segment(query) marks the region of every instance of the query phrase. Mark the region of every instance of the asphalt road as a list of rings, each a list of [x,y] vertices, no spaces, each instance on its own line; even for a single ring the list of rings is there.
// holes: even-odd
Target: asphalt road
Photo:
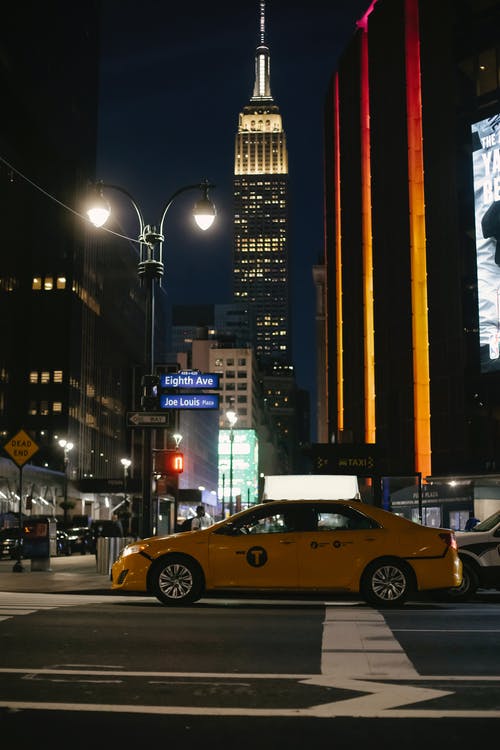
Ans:
[[[172,609],[145,595],[126,596],[111,592],[108,575],[98,572],[94,556],[51,559],[49,571],[31,571],[30,561],[24,561],[22,573],[14,573],[12,560],[0,560],[0,736],[9,735],[19,749],[65,741],[71,748],[142,744],[165,740],[170,747],[195,748],[206,742],[246,748],[305,748],[309,743],[350,748],[368,744],[383,748],[438,746],[469,747],[500,727],[500,593],[482,591],[472,603],[460,604],[418,600],[396,610],[377,611],[351,596],[325,600],[318,597],[207,597],[193,606]]]

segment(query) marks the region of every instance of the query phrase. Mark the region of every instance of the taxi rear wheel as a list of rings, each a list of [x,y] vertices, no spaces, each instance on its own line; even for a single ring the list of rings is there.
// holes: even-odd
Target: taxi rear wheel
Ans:
[[[172,606],[181,606],[193,603],[199,599],[203,592],[203,576],[198,564],[192,559],[179,555],[175,555],[156,561],[153,565],[149,577],[150,589],[161,603]]]
[[[383,559],[370,564],[364,573],[361,585],[361,592],[368,604],[378,607],[395,607],[404,604],[414,587],[413,576],[407,565],[397,560]]]

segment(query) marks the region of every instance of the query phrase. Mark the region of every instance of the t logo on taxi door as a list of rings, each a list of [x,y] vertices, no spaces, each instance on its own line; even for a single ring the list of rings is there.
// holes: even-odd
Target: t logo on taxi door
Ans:
[[[246,555],[246,559],[249,565],[253,567],[260,567],[264,565],[267,561],[267,553],[265,549],[261,547],[253,547],[248,550]]]

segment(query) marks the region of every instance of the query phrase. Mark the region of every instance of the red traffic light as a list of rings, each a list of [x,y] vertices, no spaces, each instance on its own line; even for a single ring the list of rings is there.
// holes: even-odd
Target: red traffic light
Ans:
[[[155,472],[159,474],[181,474],[184,470],[184,454],[178,451],[171,450],[155,451]]]

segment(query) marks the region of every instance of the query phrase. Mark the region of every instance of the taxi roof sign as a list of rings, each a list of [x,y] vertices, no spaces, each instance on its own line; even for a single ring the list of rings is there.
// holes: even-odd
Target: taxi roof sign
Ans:
[[[4,445],[4,449],[20,468],[39,450],[39,446],[35,442],[22,428],[21,430]]]
[[[265,476],[263,495],[264,500],[290,500],[321,499],[326,500],[359,499],[360,495],[357,476],[341,475],[276,475],[274,476]]]

